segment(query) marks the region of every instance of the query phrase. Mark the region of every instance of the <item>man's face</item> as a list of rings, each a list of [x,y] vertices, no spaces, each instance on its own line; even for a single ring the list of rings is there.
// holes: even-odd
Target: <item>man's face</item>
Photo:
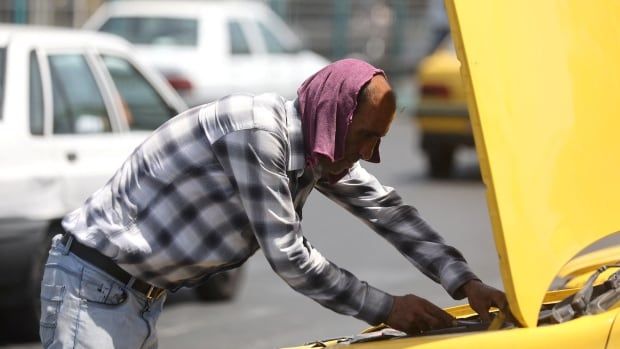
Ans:
[[[320,159],[321,164],[325,172],[333,175],[342,173],[342,172],[351,168],[354,163],[361,159],[366,160],[370,159],[379,140],[386,135],[393,120],[395,112],[395,107],[393,99],[388,98],[388,93],[391,93],[391,88],[383,76],[377,74],[370,82],[368,88],[372,88],[373,90],[369,97],[357,106],[347,133],[343,158],[332,162],[325,158]]]

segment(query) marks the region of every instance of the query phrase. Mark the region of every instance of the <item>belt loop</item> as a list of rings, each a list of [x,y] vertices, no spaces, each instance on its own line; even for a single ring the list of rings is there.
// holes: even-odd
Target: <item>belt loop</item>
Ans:
[[[69,237],[67,241],[64,246],[64,248],[63,255],[67,255],[69,253],[71,245],[73,241],[74,237],[68,233],[65,234],[69,234]]]
[[[135,277],[131,277],[129,281],[127,282],[126,287],[131,289],[134,284],[136,280],[136,278]]]

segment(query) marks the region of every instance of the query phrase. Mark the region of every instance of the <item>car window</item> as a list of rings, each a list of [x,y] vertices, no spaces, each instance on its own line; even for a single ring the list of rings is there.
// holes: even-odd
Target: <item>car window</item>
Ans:
[[[283,53],[285,52],[284,46],[282,44],[275,34],[262,22],[258,22],[258,26],[261,34],[265,42],[266,47],[268,52],[276,54]]]
[[[3,101],[4,99],[4,84],[5,76],[6,54],[6,48],[0,48],[0,120],[2,120]]]
[[[103,60],[119,92],[124,113],[131,130],[154,130],[176,113],[165,103],[165,102],[153,87],[130,62],[125,59],[119,57],[104,55]]]
[[[230,40],[230,53],[234,55],[241,54],[250,54],[250,49],[246,38],[243,32],[241,24],[237,21],[232,20],[228,22],[228,28]]]
[[[49,61],[53,92],[53,133],[58,134],[111,132],[110,120],[100,91],[84,56],[77,54],[59,54],[49,56]]]
[[[42,135],[44,128],[44,113],[42,83],[38,59],[35,51],[31,51],[29,61],[29,109],[30,131],[32,135]]]
[[[298,48],[290,45],[286,45],[276,33],[270,28],[262,22],[257,23],[260,32],[264,40],[266,47],[267,51],[272,54],[293,53],[297,52]]]
[[[197,46],[198,26],[198,20],[189,18],[143,17],[116,17],[110,19],[104,23],[100,30],[118,35],[135,44],[171,46]]]

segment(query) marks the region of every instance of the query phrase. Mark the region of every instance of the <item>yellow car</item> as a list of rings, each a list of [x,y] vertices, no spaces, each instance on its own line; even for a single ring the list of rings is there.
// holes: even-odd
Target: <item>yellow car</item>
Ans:
[[[417,83],[419,87],[419,101],[415,116],[416,125],[421,135],[421,147],[427,157],[429,165],[429,174],[435,178],[444,178],[450,175],[453,167],[455,150],[462,146],[473,147],[474,143],[473,134],[470,124],[464,87],[460,72],[460,63],[457,58],[452,39],[448,35],[434,52],[422,60],[419,66],[417,77]]]
[[[473,131],[483,179],[487,189],[487,199],[503,282],[512,315],[497,312],[490,327],[483,326],[468,305],[446,309],[459,320],[455,327],[409,336],[384,326],[369,329],[356,336],[313,342],[297,348],[368,348],[389,349],[488,348],[620,348],[620,278],[620,246],[612,245],[604,249],[592,250],[591,245],[620,231],[620,143],[618,139],[620,100],[620,47],[617,38],[617,15],[620,11],[620,2],[613,0],[586,2],[578,0],[514,1],[446,0],[447,6],[458,55],[463,65],[463,75]]]

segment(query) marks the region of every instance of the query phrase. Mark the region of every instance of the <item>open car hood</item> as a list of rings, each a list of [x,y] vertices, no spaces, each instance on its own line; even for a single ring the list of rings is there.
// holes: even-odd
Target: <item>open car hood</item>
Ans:
[[[618,134],[620,129],[620,28],[617,23],[620,4],[617,0],[602,0],[591,2],[576,0],[518,1],[446,0],[453,37],[460,61],[483,179],[487,189],[487,199],[503,282],[513,314],[519,323],[505,331],[478,331],[474,312],[467,306],[446,309],[463,324],[444,332],[408,337],[386,328],[372,328],[359,335],[309,343],[301,348],[341,347],[372,348],[456,348],[505,347],[544,348],[548,347],[603,348],[617,347],[620,336],[620,303],[616,298],[610,307],[580,316],[548,322],[541,321],[551,312],[565,309],[576,299],[584,300],[600,270],[620,260],[620,247],[616,246],[575,257],[581,251],[596,241],[620,231],[620,143]],[[547,291],[555,278],[571,280],[558,291]],[[616,297],[620,288],[620,274],[614,274]]]
[[[468,95],[468,102],[483,179],[487,189],[487,198],[503,281],[512,312],[524,327],[535,327],[541,303],[549,286],[564,265],[579,252],[594,242],[620,230],[620,170],[618,133],[620,129],[620,63],[620,32],[617,21],[620,2],[613,0],[591,2],[556,0],[542,1],[518,1],[448,0],[446,5]]]

